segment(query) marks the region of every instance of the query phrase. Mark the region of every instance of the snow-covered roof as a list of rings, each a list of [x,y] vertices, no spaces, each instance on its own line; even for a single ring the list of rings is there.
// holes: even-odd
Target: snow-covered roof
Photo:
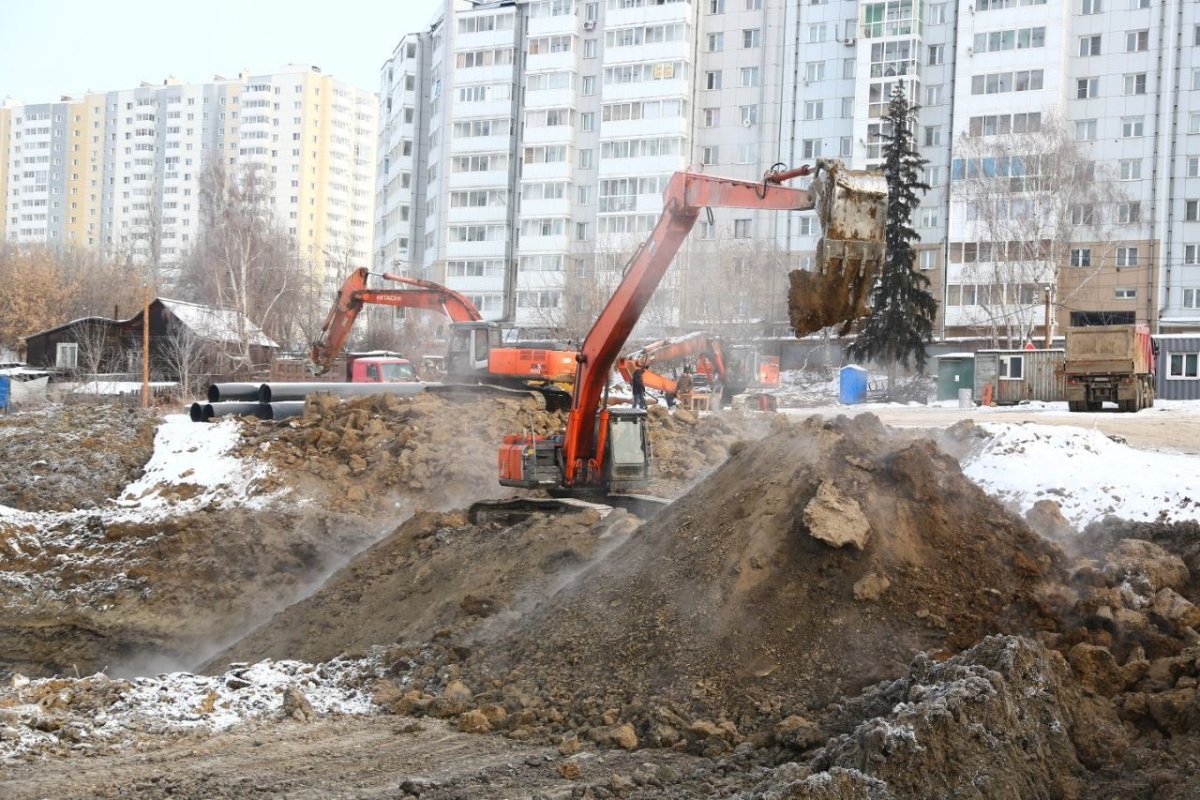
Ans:
[[[158,298],[160,302],[185,326],[198,337],[210,341],[234,343],[242,340],[238,330],[243,327],[250,344],[273,348],[279,347],[260,328],[237,311],[164,298]]]

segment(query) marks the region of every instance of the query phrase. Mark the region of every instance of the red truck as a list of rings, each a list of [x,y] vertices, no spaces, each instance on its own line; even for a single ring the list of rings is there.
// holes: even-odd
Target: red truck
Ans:
[[[370,383],[414,382],[419,380],[415,367],[409,359],[386,351],[372,351],[357,353],[348,353],[337,358],[331,370],[319,377],[312,376],[304,362],[279,360],[272,364],[270,382],[335,382]]]
[[[1157,348],[1145,324],[1071,327],[1067,329],[1064,367],[1068,405],[1071,412],[1099,411],[1105,401],[1116,402],[1121,412],[1133,412],[1153,406],[1155,393],[1155,365]]]

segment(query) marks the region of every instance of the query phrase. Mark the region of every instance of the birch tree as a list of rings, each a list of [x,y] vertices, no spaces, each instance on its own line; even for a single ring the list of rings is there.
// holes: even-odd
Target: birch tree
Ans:
[[[982,131],[966,133],[957,144],[955,203],[966,224],[967,242],[952,244],[951,259],[962,262],[963,305],[978,308],[975,326],[998,346],[1019,347],[1044,320],[1043,292],[1046,285],[1054,288],[1057,304],[1067,306],[1092,282],[1115,247],[1112,228],[1115,222],[1138,223],[1141,209],[1135,204],[1127,204],[1111,172],[1096,164],[1083,142],[1076,141],[1074,128],[1060,118],[1043,115],[1022,132],[987,135]],[[1070,283],[1060,280],[1067,269],[1073,270]]]

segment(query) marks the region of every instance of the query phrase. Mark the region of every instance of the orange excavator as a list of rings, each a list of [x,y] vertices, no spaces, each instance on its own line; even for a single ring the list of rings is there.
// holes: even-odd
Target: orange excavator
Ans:
[[[673,174],[664,193],[664,209],[653,231],[632,257],[617,288],[582,343],[565,431],[551,436],[535,436],[533,431],[505,436],[499,452],[500,484],[527,488],[544,487],[556,493],[613,495],[643,489],[650,475],[651,450],[645,410],[611,407],[604,401],[609,375],[629,336],[674,257],[705,207],[728,207],[790,211],[816,210],[823,235],[817,246],[814,272],[795,271],[790,275],[789,312],[797,337],[837,323],[847,329],[853,320],[871,312],[865,304],[883,259],[888,184],[880,173],[846,170],[839,161],[823,160],[812,167],[769,171],[761,181],[747,181],[684,171]],[[783,186],[787,180],[806,175],[814,176],[809,190]]]
[[[710,386],[720,385],[721,400],[725,401],[751,388],[761,389],[779,386],[779,358],[759,356],[753,345],[726,346],[719,337],[701,331],[678,337],[656,341],[618,359],[617,368],[627,383],[632,380],[632,370],[639,364],[644,365],[643,382],[647,388],[658,390],[666,394],[676,394],[677,379],[663,374],[651,366],[695,358],[696,372],[706,377]]]
[[[320,337],[309,348],[309,369],[315,374],[323,374],[331,369],[364,305],[371,304],[429,310],[443,314],[451,320],[445,370],[448,381],[457,384],[473,384],[533,392],[542,397],[547,408],[554,410],[567,408],[570,396],[563,387],[575,378],[576,352],[547,345],[532,347],[504,346],[497,323],[484,321],[470,299],[458,292],[434,282],[387,273],[379,277],[401,284],[401,288],[366,288],[370,272],[365,268],[358,268],[348,276],[323,324]]]

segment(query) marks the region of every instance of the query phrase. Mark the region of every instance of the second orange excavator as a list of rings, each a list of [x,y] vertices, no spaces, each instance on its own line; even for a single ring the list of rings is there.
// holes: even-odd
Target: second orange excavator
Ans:
[[[697,373],[705,376],[714,395],[719,395],[722,402],[749,389],[768,389],[779,385],[779,358],[760,356],[752,345],[726,346],[719,337],[700,331],[687,335],[653,342],[618,359],[617,369],[628,383],[631,379],[637,364],[647,367],[643,375],[644,386],[672,395],[676,394],[677,378],[666,375],[662,365],[695,359]]]
[[[400,288],[367,288],[368,279],[372,274],[365,268],[358,268],[347,277],[322,327],[320,338],[310,346],[309,368],[315,375],[327,372],[345,346],[352,328],[363,307],[369,304],[429,310],[443,314],[451,320],[445,370],[448,382],[459,384],[474,384],[533,392],[543,398],[546,409],[555,410],[569,407],[570,395],[563,387],[575,378],[577,352],[548,343],[539,343],[535,346],[510,346],[503,343],[500,325],[484,320],[469,298],[454,290],[430,281],[387,273],[379,277],[400,284]]]

